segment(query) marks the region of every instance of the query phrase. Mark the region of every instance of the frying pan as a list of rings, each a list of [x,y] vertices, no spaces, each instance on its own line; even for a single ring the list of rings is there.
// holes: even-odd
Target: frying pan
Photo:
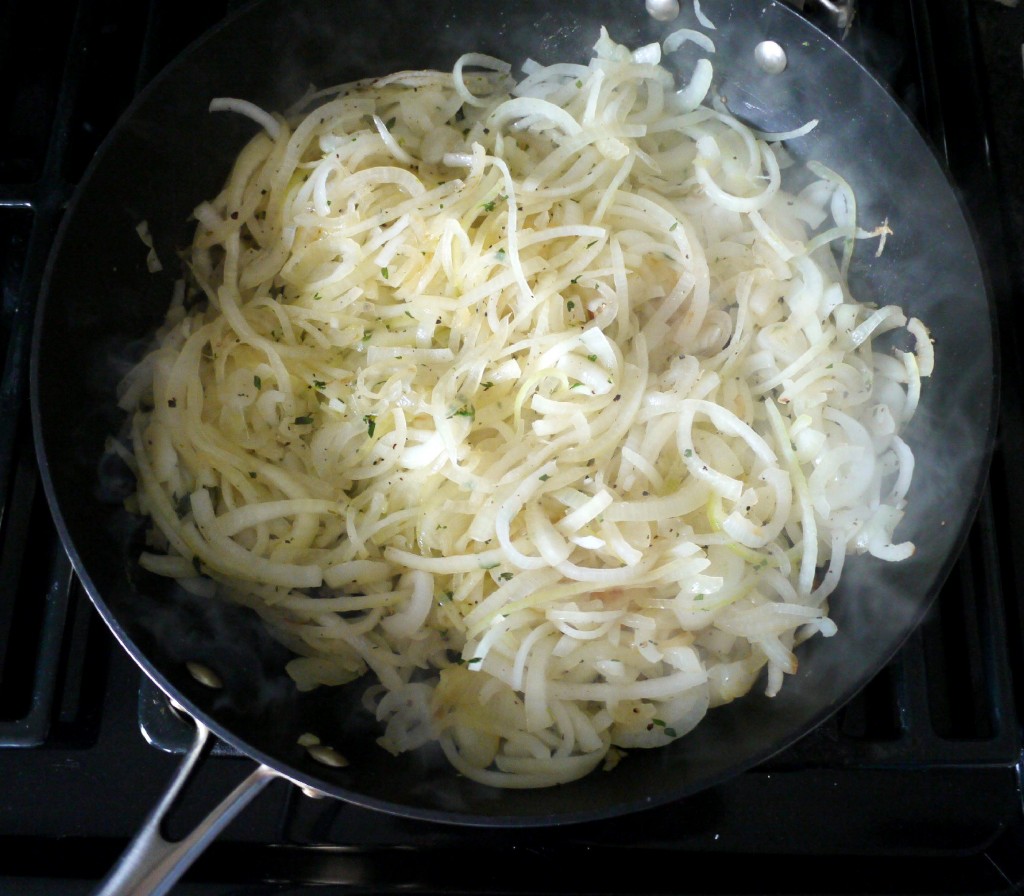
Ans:
[[[255,131],[251,121],[206,111],[213,96],[243,97],[269,109],[285,109],[309,88],[410,68],[447,68],[468,49],[512,60],[585,60],[602,23],[619,42],[638,47],[694,21],[689,9],[674,23],[655,22],[637,0],[555,4],[547,0],[521,0],[499,6],[485,0],[390,0],[369,10],[351,0],[270,0],[245,9],[194,45],[138,97],[99,151],[68,209],[48,267],[34,334],[31,376],[33,422],[46,492],[61,536],[87,591],[118,640],[157,685],[198,722],[197,748],[185,764],[194,764],[208,731],[255,760],[260,768],[200,834],[210,835],[271,776],[281,775],[310,790],[374,809],[437,822],[503,826],[561,824],[610,817],[685,797],[763,761],[823,721],[878,672],[923,617],[954,561],[976,509],[994,429],[993,319],[971,232],[948,181],[918,131],[888,93],[841,48],[783,5],[745,0],[704,0],[704,10],[716,24],[715,91],[736,115],[767,131],[786,131],[816,116],[821,124],[788,147],[795,157],[817,159],[845,174],[859,195],[861,220],[873,225],[887,218],[894,234],[880,258],[861,247],[850,276],[860,300],[899,304],[928,323],[936,342],[937,367],[908,437],[917,459],[910,508],[898,534],[917,543],[916,554],[900,564],[851,561],[830,606],[840,634],[801,646],[799,671],[771,701],[757,693],[712,712],[692,734],[660,750],[636,751],[615,768],[564,786],[535,791],[497,791],[456,776],[436,750],[423,749],[396,759],[375,745],[377,729],[359,701],[366,683],[299,694],[283,670],[287,655],[249,611],[217,601],[202,601],[144,573],[136,563],[144,523],[123,510],[132,482],[104,451],[105,440],[125,424],[114,397],[117,381],[145,349],[166,308],[177,271],[174,254],[191,240],[190,212],[199,201],[216,194],[238,150]],[[350,760],[344,769],[318,763],[297,740],[310,731]],[[756,61],[754,49],[765,37],[779,42],[789,58],[784,72],[769,75]],[[165,271],[150,274],[135,225],[147,220]],[[224,686],[207,688],[186,670],[191,661],[214,670]],[[158,822],[173,792],[152,817],[143,853],[161,845]],[[687,79],[694,58],[679,53],[679,75]]]

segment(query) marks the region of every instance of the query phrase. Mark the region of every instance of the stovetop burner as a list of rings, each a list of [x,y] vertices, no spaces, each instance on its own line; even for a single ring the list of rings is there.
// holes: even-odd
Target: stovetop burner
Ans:
[[[1024,889],[1024,823],[1020,781],[1024,695],[1019,571],[1022,484],[1016,478],[1024,437],[1011,310],[1021,291],[1001,216],[1003,183],[986,118],[991,100],[969,0],[861,0],[851,25],[831,17],[819,20],[901,99],[936,147],[974,220],[1002,327],[1004,395],[1000,440],[988,491],[962,557],[928,619],[891,664],[841,713],[765,765],[684,801],[625,818],[549,830],[464,829],[399,819],[330,800],[314,800],[282,782],[274,782],[204,855],[175,892],[202,894],[315,892],[616,893],[1008,893]],[[27,409],[27,354],[36,294],[62,209],[94,150],[135,93],[194,37],[232,11],[233,3],[121,4],[87,0],[61,7],[11,0],[0,8],[0,361],[0,892],[87,893],[114,860],[156,799],[191,737],[190,727],[144,679],[98,619],[58,542],[36,474]],[[209,758],[177,818],[185,826],[249,771],[251,764],[223,747]],[[852,4],[806,0],[807,13],[818,21],[831,6],[852,10]]]

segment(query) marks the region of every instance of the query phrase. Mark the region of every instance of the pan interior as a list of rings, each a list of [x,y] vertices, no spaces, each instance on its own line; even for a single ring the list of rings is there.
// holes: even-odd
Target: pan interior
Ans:
[[[251,122],[206,111],[212,96],[243,97],[271,110],[285,108],[309,88],[412,68],[447,68],[466,50],[490,53],[511,61],[586,59],[602,24],[621,43],[638,47],[690,22],[658,23],[640,5],[600,0],[581,6],[531,0],[510,4],[440,0],[399,0],[375,6],[372,18],[355,2],[279,1],[252,6],[192,48],[142,94],[102,148],[70,207],[48,270],[33,352],[33,419],[49,498],[67,548],[93,600],[120,640],[155,681],[237,747],[305,783],[354,802],[411,816],[474,824],[543,824],[603,817],[685,796],[740,771],[783,748],[840,706],[889,659],[928,607],[955,558],[975,508],[992,438],[993,354],[989,305],[970,230],[943,173],[917,131],[895,102],[847,54],[785,7],[728,0],[703,5],[716,24],[716,89],[734,113],[766,131],[785,131],[817,116],[820,126],[790,147],[795,156],[818,159],[845,174],[857,190],[864,222],[888,220],[895,234],[881,259],[860,256],[851,281],[860,300],[898,303],[927,322],[936,340],[937,365],[909,439],[918,458],[909,514],[900,531],[919,546],[914,557],[899,565],[853,562],[830,606],[841,631],[831,640],[815,639],[800,649],[801,670],[773,701],[756,694],[711,713],[695,732],[670,747],[632,754],[613,771],[558,788],[528,792],[491,790],[456,776],[434,749],[394,758],[375,745],[376,726],[360,704],[362,685],[297,694],[283,670],[286,654],[248,610],[193,598],[140,572],[135,563],[142,523],[122,510],[130,483],[104,453],[104,440],[124,427],[115,399],[115,384],[145,349],[168,304],[175,269],[149,274],[135,225],[148,220],[160,258],[170,259],[191,240],[190,210],[217,192],[237,151],[254,131]],[[312,761],[296,739],[311,730],[350,759],[348,768],[333,770]],[[787,49],[788,68],[769,76],[755,64],[754,47],[768,37]],[[214,692],[198,684],[185,670],[186,661],[200,661],[216,671],[226,686]]]

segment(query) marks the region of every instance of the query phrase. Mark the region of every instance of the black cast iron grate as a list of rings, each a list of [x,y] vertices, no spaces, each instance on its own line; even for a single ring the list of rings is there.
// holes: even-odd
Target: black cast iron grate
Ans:
[[[199,863],[185,885],[195,893],[265,892],[262,881],[335,884],[325,892],[766,892],[1011,892],[1024,883],[1024,825],[1018,776],[1021,747],[1021,619],[1012,522],[1020,522],[1014,469],[1024,430],[1016,388],[1005,387],[1001,444],[989,489],[963,555],[926,623],[877,679],[839,715],[768,764],[679,804],[623,819],[549,831],[468,831],[380,816],[340,803],[310,800],[286,785],[274,785]],[[157,749],[120,746],[142,724],[148,738],[165,751],[182,751],[190,733],[157,693],[139,679],[98,622],[57,541],[36,474],[27,413],[27,356],[35,298],[63,206],[100,141],[137,91],[189,41],[241,4],[155,1],[134,4],[89,0],[57,8],[24,0],[0,3],[0,531],[0,889],[14,881],[51,882],[53,848],[58,839],[69,870],[51,892],[70,892],[101,874],[149,803],[147,792],[92,806],[81,794],[103,794],[102,777],[124,773],[123,763],[167,769]],[[863,0],[846,46],[887,82],[919,120],[959,185],[988,250],[1006,245],[997,209],[997,173],[988,154],[984,99],[975,44],[968,0]],[[1009,359],[1013,289],[1006,267],[990,257],[989,272]],[[55,770],[67,766],[97,778],[74,798],[62,789]],[[226,754],[209,760],[206,780],[236,777],[243,762]],[[1005,364],[1007,386],[1024,382],[1017,367]],[[484,873],[464,861],[467,848],[483,861]]]

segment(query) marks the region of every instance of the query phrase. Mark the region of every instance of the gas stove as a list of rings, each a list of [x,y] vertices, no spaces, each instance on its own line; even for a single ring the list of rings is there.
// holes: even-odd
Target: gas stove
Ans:
[[[887,668],[845,710],[770,762],[684,801],[623,818],[554,829],[502,830],[455,828],[397,818],[306,795],[282,781],[273,782],[204,854],[173,892],[182,894],[379,893],[1007,893],[1024,891],[1024,818],[1021,783],[1024,700],[1024,599],[1019,532],[1024,531],[1024,415],[1013,309],[1021,297],[1021,181],[1010,156],[1022,84],[1019,55],[1008,64],[1007,46],[1020,46],[1023,13],[978,0],[864,0],[856,4],[807,0],[793,3],[834,36],[901,100],[946,166],[975,228],[1002,334],[1002,399],[1000,436],[986,493],[966,547],[929,617]],[[89,0],[59,6],[12,0],[0,6],[0,589],[0,893],[83,894],[95,887],[154,804],[192,733],[114,642],[76,579],[52,525],[36,469],[28,415],[28,351],[33,313],[48,252],[65,205],[94,151],[134,95],[187,44],[241,3],[155,0],[130,4]],[[251,770],[251,762],[221,747],[208,759],[173,820],[184,829]]]

